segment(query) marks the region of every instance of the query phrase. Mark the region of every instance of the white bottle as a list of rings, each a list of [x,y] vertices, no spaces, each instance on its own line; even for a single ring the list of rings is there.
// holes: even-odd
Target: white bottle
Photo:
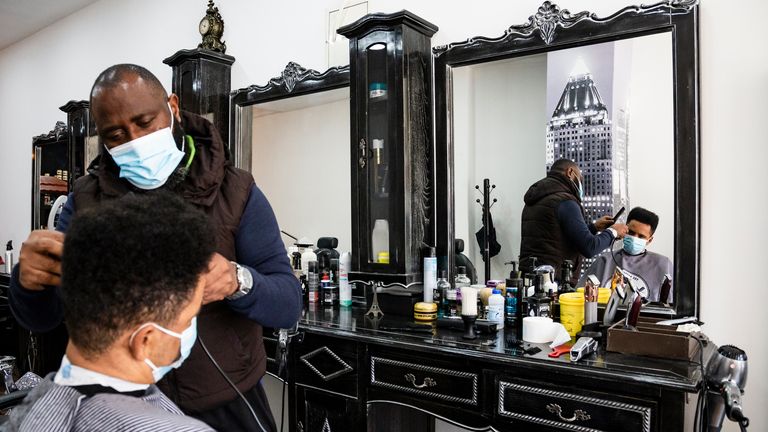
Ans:
[[[433,297],[434,291],[437,285],[437,261],[434,247],[429,247],[427,252],[424,257],[423,274],[423,301],[426,303],[433,303]]]
[[[372,253],[371,260],[377,263],[382,261],[379,258],[381,253],[389,254],[389,230],[388,221],[385,219],[375,219],[374,225],[371,236]]]
[[[301,256],[301,263],[302,273],[306,276],[308,273],[308,263],[311,261],[317,261],[317,256],[312,249],[312,245],[308,245],[304,251]]]
[[[497,324],[497,329],[502,329],[504,326],[504,311],[505,301],[504,296],[501,295],[501,291],[498,289],[494,289],[492,295],[488,297],[488,314],[487,318],[488,320]]]
[[[351,265],[351,254],[348,252],[343,252],[340,257],[339,262],[339,284],[340,306],[343,307],[350,307],[352,303],[351,298],[351,290],[348,273]]]
[[[5,259],[4,257],[5,263],[5,271],[7,274],[11,274],[14,264],[14,257],[13,250],[12,241],[8,241],[6,246]]]

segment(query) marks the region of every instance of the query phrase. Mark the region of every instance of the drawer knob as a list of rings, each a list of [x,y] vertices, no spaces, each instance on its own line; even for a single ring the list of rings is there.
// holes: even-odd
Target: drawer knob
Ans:
[[[416,384],[416,378],[414,374],[409,373],[405,375],[406,381],[412,384],[414,388],[421,389],[427,387],[433,387],[437,385],[437,382],[433,379],[429,377],[425,377],[422,384]]]
[[[562,408],[557,404],[548,404],[546,407],[549,412],[555,414],[563,421],[571,423],[577,421],[583,421],[590,420],[591,416],[583,410],[575,410],[573,416],[569,418],[564,417],[562,414]]]

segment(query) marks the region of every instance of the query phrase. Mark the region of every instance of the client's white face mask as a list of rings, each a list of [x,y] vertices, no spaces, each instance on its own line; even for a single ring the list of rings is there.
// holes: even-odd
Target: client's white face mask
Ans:
[[[185,154],[178,149],[172,133],[174,117],[169,103],[168,105],[171,117],[171,125],[167,127],[107,150],[120,169],[119,177],[124,178],[138,188],[146,190],[155,189],[163,185],[174,171]]]
[[[157,367],[148,357],[144,361],[152,370],[154,381],[157,382],[165,375],[172,370],[178,368],[187,359],[196,340],[197,336],[197,317],[193,317],[191,321],[190,325],[180,334],[154,323],[146,323],[140,326],[130,337],[131,343],[136,333],[146,326],[152,326],[166,334],[180,339],[180,354],[179,358],[169,365]]]

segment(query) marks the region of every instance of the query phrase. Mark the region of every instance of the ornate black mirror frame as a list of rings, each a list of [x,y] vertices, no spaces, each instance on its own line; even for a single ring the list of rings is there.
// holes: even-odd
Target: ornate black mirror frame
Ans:
[[[445,222],[437,225],[437,255],[447,257],[448,268],[452,273],[454,266],[454,234],[455,230],[454,185],[454,166],[452,69],[456,67],[663,32],[671,31],[673,48],[674,117],[675,217],[674,245],[675,285],[675,301],[671,308],[654,307],[643,309],[649,314],[659,315],[698,316],[699,310],[700,191],[699,142],[699,105],[698,0],[668,0],[654,5],[629,6],[603,19],[589,12],[571,13],[547,1],[522,25],[513,25],[499,38],[478,37],[434,48],[436,119],[436,158],[437,216]]]
[[[330,68],[322,73],[311,69],[307,69],[294,62],[289,62],[279,77],[272,78],[265,86],[252,85],[248,87],[232,91],[230,95],[230,140],[235,140],[230,143],[230,147],[233,151],[232,158],[235,166],[250,172],[252,167],[251,138],[251,117],[243,115],[243,108],[251,105],[346,87],[350,85],[350,70],[348,65]]]

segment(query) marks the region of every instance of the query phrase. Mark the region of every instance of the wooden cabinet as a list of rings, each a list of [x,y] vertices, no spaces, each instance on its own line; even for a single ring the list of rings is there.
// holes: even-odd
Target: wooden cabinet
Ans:
[[[207,49],[198,48],[194,49],[180,50],[162,61],[173,68],[172,92],[179,97],[180,108],[202,116],[212,122],[218,130],[225,145],[229,144],[229,95],[231,88],[231,67],[236,59],[231,56]]]
[[[312,430],[333,430],[358,431],[431,431],[437,418],[471,430],[525,431],[638,432],[665,432],[682,431],[684,427],[686,394],[695,392],[701,380],[699,367],[692,363],[639,357],[601,351],[594,358],[574,363],[567,358],[548,358],[546,344],[540,344],[541,353],[526,354],[502,335],[480,337],[474,342],[458,341],[450,329],[436,329],[433,334],[419,335],[406,332],[380,331],[376,320],[365,319],[363,307],[351,310],[356,327],[342,327],[338,318],[300,322],[301,337],[292,338],[289,380],[295,431]],[[388,326],[398,326],[399,320],[389,316]],[[705,353],[705,362],[715,349],[709,346]]]
[[[48,228],[49,216],[53,205],[58,197],[67,195],[71,190],[75,180],[86,173],[89,164],[98,154],[98,143],[93,123],[90,117],[89,105],[88,101],[70,101],[59,109],[67,114],[67,122],[57,122],[54,128],[48,133],[33,137],[32,144],[33,151],[32,168],[32,229]]]
[[[411,283],[420,279],[420,252],[425,245],[434,245],[434,190],[431,87],[432,77],[430,37],[438,30],[436,26],[406,11],[391,14],[372,14],[339,29],[339,33],[350,39],[352,243],[352,264],[351,279],[376,280],[387,282]]]

